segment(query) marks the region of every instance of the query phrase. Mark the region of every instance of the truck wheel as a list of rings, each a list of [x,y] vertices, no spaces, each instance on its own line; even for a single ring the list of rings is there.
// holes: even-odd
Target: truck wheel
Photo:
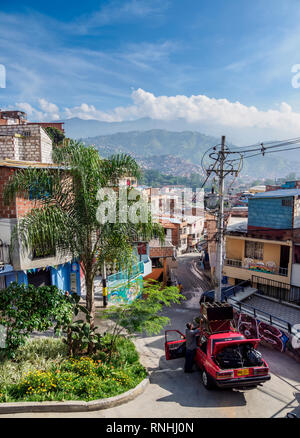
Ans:
[[[203,369],[202,374],[202,382],[205,388],[208,390],[212,389],[214,385],[213,384],[212,380],[208,373],[207,373],[205,369]]]

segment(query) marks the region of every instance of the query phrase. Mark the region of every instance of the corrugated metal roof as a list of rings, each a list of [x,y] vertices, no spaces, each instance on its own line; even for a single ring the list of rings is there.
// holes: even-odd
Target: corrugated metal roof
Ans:
[[[228,225],[227,228],[227,232],[247,232],[248,219],[246,217],[245,219],[241,219],[237,222],[234,222]]]
[[[252,199],[263,198],[284,197],[291,197],[300,195],[300,189],[281,189],[279,190],[272,191],[261,193],[255,194],[250,200]]]
[[[31,161],[14,160],[8,159],[4,159],[6,160],[0,160],[0,167],[5,167],[26,168],[30,167],[39,168],[50,168],[59,169],[57,168],[63,169],[67,169],[67,167],[56,165],[58,164],[50,163],[46,163]]]

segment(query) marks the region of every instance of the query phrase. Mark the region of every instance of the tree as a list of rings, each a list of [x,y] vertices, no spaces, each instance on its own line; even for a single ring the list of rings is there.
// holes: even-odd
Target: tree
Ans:
[[[7,354],[13,357],[16,349],[25,342],[26,338],[34,331],[44,331],[50,328],[54,322],[59,326],[72,323],[72,304],[66,295],[64,294],[54,286],[42,286],[37,288],[32,285],[25,286],[13,282],[8,288],[1,290],[0,297],[0,324],[6,328],[6,337],[5,341]]]
[[[8,204],[18,193],[27,196],[34,191],[39,203],[23,218],[19,220],[12,237],[13,243],[17,241],[21,242],[21,248],[28,250],[38,248],[42,252],[55,247],[61,253],[69,254],[80,262],[85,275],[86,297],[86,306],[91,316],[91,328],[94,324],[95,309],[94,292],[94,278],[105,262],[117,262],[128,269],[132,260],[132,243],[139,239],[147,240],[157,234],[163,240],[163,230],[159,224],[153,224],[149,213],[147,222],[129,223],[120,223],[118,216],[115,223],[108,222],[100,224],[97,218],[97,211],[100,204],[97,196],[99,188],[115,187],[122,176],[128,176],[139,177],[139,168],[135,160],[130,156],[125,154],[112,156],[108,159],[102,159],[96,149],[71,140],[68,144],[54,150],[53,155],[53,161],[58,164],[58,169],[27,168],[15,172],[6,185],[4,192],[4,199]]]
[[[50,137],[54,146],[57,146],[63,143],[65,137],[64,133],[60,130],[54,127],[47,127],[46,130],[47,133]]]
[[[159,334],[163,327],[168,323],[170,319],[160,313],[164,306],[170,306],[172,302],[179,304],[181,299],[185,299],[176,286],[162,287],[161,284],[154,280],[149,280],[145,284],[144,292],[146,295],[143,299],[139,299],[131,303],[120,306],[112,306],[105,310],[100,316],[105,319],[109,319],[115,322],[111,331],[111,337],[109,353],[109,359],[116,348],[117,340],[124,328],[129,335],[146,332],[148,335],[155,334]]]

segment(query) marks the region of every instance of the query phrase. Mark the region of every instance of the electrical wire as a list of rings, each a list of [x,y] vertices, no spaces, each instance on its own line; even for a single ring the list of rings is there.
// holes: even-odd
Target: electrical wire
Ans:
[[[300,143],[300,141],[296,141],[298,142],[291,142],[279,145],[275,145],[270,147],[265,148],[259,152],[255,154],[247,155],[243,155],[243,153],[242,154],[243,159],[250,158],[260,155],[264,155],[263,156],[266,154],[278,152],[284,152],[292,150],[295,150],[300,148],[300,145],[296,147],[292,148],[288,148],[272,151],[274,150],[270,151],[267,149],[271,149],[279,147],[288,146],[292,144],[295,144]],[[237,161],[237,159],[233,159],[232,162]],[[248,153],[251,151],[245,151],[244,153]]]

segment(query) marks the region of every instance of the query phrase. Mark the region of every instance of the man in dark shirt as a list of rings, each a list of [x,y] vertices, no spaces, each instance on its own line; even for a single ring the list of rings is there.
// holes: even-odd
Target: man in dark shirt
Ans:
[[[193,364],[196,353],[197,343],[197,336],[199,336],[200,332],[200,330],[196,327],[194,327],[192,323],[187,323],[186,326],[187,327],[186,332],[186,355],[185,366],[184,371],[188,373],[193,371]]]

